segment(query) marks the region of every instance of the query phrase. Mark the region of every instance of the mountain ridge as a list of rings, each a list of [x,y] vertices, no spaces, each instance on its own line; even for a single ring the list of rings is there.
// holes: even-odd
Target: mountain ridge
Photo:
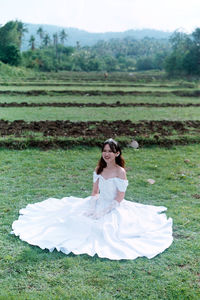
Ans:
[[[163,31],[154,29],[130,29],[125,31],[119,32],[112,32],[92,33],[85,30],[80,29],[72,27],[64,27],[55,25],[45,24],[37,24],[25,23],[26,28],[28,29],[28,33],[25,33],[22,45],[22,52],[30,48],[29,43],[30,35],[34,35],[36,39],[36,46],[39,46],[40,42],[40,39],[37,33],[38,27],[42,27],[44,31],[52,37],[53,34],[57,32],[57,33],[64,29],[68,35],[67,42],[66,40],[66,45],[71,46],[76,46],[77,40],[81,46],[92,46],[100,40],[108,41],[113,38],[120,38],[131,37],[137,39],[141,39],[145,37],[153,38],[158,39],[169,39],[172,32]]]

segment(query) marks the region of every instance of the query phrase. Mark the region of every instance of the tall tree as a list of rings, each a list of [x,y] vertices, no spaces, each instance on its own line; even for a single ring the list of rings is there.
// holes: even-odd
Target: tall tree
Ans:
[[[79,41],[76,41],[76,46],[77,50],[80,50],[81,46]]]
[[[51,41],[50,35],[47,33],[46,33],[43,38],[43,44],[46,48],[47,47],[50,45]]]
[[[34,49],[35,51],[35,38],[32,34],[29,40],[29,44],[31,47],[32,52]]]
[[[5,24],[5,25],[0,28],[0,48],[1,46],[3,47],[10,44],[14,44],[19,47],[19,33],[17,29],[17,23],[14,21],[10,21]]]
[[[53,45],[56,47],[58,44],[58,35],[59,34],[55,33],[53,35]]]
[[[64,29],[60,32],[60,39],[62,44],[64,45],[65,41],[66,41],[68,36]]]
[[[36,33],[39,35],[40,39],[40,47],[42,47],[43,40],[44,36],[44,31],[42,27],[40,26],[37,31]]]
[[[53,43],[55,48],[56,54],[56,58],[58,58],[58,35],[59,34],[55,33],[53,35]]]
[[[37,31],[38,36],[39,35],[41,43],[42,43],[44,36],[44,32],[42,27],[40,26]]]
[[[200,28],[198,28],[191,34],[193,35],[188,35],[184,33],[179,32],[175,32],[172,36],[170,40],[172,44],[172,53],[168,56],[166,60],[165,67],[166,71],[171,75],[171,74],[180,75],[200,75]]]
[[[200,28],[196,28],[196,29],[192,34],[192,36],[197,46],[200,47]]]
[[[28,30],[25,24],[20,21],[16,21],[17,26],[17,30],[19,34],[19,47],[21,48],[22,43],[22,39],[23,39],[25,33],[29,31]]]
[[[0,60],[6,63],[13,65],[17,65],[20,63],[21,55],[19,49],[20,45],[19,34],[17,23],[16,21],[8,21],[4,26],[0,27]]]

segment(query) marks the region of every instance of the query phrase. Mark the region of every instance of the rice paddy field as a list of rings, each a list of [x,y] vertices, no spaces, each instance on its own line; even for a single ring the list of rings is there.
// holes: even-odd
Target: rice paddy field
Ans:
[[[44,74],[33,77],[6,79],[0,78],[0,251],[0,299],[140,299],[200,299],[200,240],[199,236],[200,204],[200,81],[170,80],[157,73],[114,73],[105,78],[102,73],[63,73]],[[132,261],[128,260],[115,261],[84,255],[65,255],[56,251],[50,253],[37,247],[31,246],[10,234],[12,222],[18,218],[19,209],[30,203],[38,202],[50,197],[60,198],[71,195],[83,197],[91,195],[92,173],[100,156],[100,144],[110,136],[122,144],[126,165],[129,184],[125,199],[141,203],[166,206],[168,216],[173,218],[173,245],[163,253],[150,260],[142,257]],[[130,147],[132,139],[140,143],[137,149]],[[147,182],[149,178],[156,180],[153,186]]]

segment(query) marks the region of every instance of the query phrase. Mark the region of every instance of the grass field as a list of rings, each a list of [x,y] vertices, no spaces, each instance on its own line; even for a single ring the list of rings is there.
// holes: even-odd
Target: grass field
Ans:
[[[149,88],[149,85],[140,87],[141,86],[131,86],[130,84],[125,86],[115,85],[117,86],[108,85],[102,86],[94,84],[93,85],[77,86],[72,85],[70,86],[61,85],[59,86],[51,86],[46,85],[42,86],[34,86],[34,88],[31,86],[9,86],[9,88],[6,86],[1,85],[1,91],[28,91],[33,89],[34,90],[47,90],[51,92],[51,91],[62,90],[67,90],[76,91],[77,89],[81,91],[86,91],[86,92],[91,90],[104,91],[133,91],[149,91],[150,88],[151,90],[152,91],[166,91],[170,92],[174,90],[180,90],[189,91],[192,89],[190,88],[185,88],[173,86],[172,87],[168,86],[152,86],[152,84]]]
[[[136,201],[147,204],[164,205],[168,207],[168,216],[173,217],[174,229],[174,241],[171,247],[162,254],[151,260],[140,258],[133,261],[122,261],[116,262],[96,257],[92,258],[86,255],[76,256],[72,255],[66,256],[55,251],[51,254],[36,247],[30,246],[9,234],[12,221],[18,217],[18,210],[30,203],[41,201],[51,196],[59,198],[69,195],[86,196],[90,193],[91,187],[92,171],[100,154],[98,148],[77,148],[66,151],[60,150],[52,150],[45,152],[38,150],[12,151],[3,149],[0,153],[1,161],[1,227],[1,243],[0,270],[1,296],[6,295],[21,299],[52,299],[57,296],[57,299],[178,299],[198,299],[199,275],[199,238],[198,234],[199,226],[199,200],[195,198],[199,188],[198,146],[177,147],[169,150],[157,148],[143,149],[137,151],[132,149],[124,149],[124,155],[127,162],[129,185],[126,198],[131,201]],[[154,178],[157,182],[152,186],[147,183],[147,178]],[[189,159],[189,164],[183,161]]]
[[[163,108],[157,108],[143,107],[125,108],[127,107],[111,108],[97,108],[89,107],[85,108],[71,107],[67,108],[49,107],[39,107],[37,108],[1,108],[0,119],[8,120],[11,121],[23,119],[26,121],[55,120],[87,121],[99,121],[104,120],[113,121],[119,118],[121,120],[129,120],[133,121],[146,120],[200,120],[200,107],[174,108],[175,107]]]
[[[54,96],[44,95],[35,96],[19,95],[0,95],[0,103],[10,103],[15,102],[19,103],[23,102],[34,103],[47,103],[56,102],[89,103],[103,103],[101,102],[110,103],[114,103],[118,101],[122,103],[140,103],[138,102],[147,103],[195,103],[200,103],[200,97],[181,97],[169,94],[164,97],[146,96],[133,96],[127,95],[123,96],[119,95],[111,96],[107,96],[103,95],[99,96],[77,95],[58,95]]]
[[[125,299],[162,299],[195,300],[199,299],[200,285],[200,261],[199,254],[200,244],[199,233],[200,211],[199,201],[200,197],[200,165],[199,154],[200,132],[199,123],[187,122],[193,120],[200,120],[200,107],[133,107],[100,108],[56,107],[0,107],[0,119],[11,121],[10,126],[0,122],[0,142],[5,140],[14,146],[17,140],[23,137],[24,141],[34,139],[38,135],[42,141],[51,137],[46,132],[44,137],[42,131],[38,133],[25,131],[17,135],[9,133],[12,121],[21,119],[28,122],[42,120],[67,120],[80,123],[82,131],[79,138],[79,146],[73,145],[73,136],[64,134],[60,137],[66,144],[66,149],[57,148],[45,151],[33,147],[21,150],[1,148],[0,153],[0,283],[0,299],[79,299]],[[129,182],[126,199],[140,203],[167,206],[167,216],[173,217],[173,244],[163,253],[150,260],[144,258],[116,261],[83,255],[65,255],[56,251],[52,253],[29,245],[10,234],[12,222],[18,218],[18,210],[30,203],[34,203],[50,197],[60,198],[71,195],[85,197],[91,193],[92,172],[100,155],[100,148],[80,145],[86,139],[93,141],[104,139],[104,133],[110,128],[112,135],[119,139],[115,132],[130,124],[121,122],[115,128],[106,121],[121,121],[129,119],[139,124],[136,139],[143,139],[144,146],[137,149],[124,147],[123,152],[127,165],[127,174]],[[146,87],[137,87],[140,91],[144,89],[152,91],[151,85],[169,85],[163,89],[170,93],[164,97],[142,96],[103,96],[41,95],[37,96],[13,95],[0,95],[0,103],[25,102],[43,103],[62,102],[113,103],[117,101],[124,103],[200,103],[199,97],[183,97],[171,95],[170,91],[172,86],[184,86],[184,91],[192,82],[168,81],[159,79],[159,83],[155,83],[157,74],[152,75],[148,73],[135,76],[132,83],[130,76],[115,74],[109,78],[109,84],[119,83],[124,85],[139,84],[146,85]],[[48,80],[60,84],[68,82],[74,84],[73,89],[79,89],[78,82],[95,89],[97,84],[93,79],[92,74],[81,74],[79,79],[77,72],[72,79],[65,73],[48,75],[44,78],[21,79],[17,83],[29,81],[35,84],[43,84]],[[83,127],[93,131],[96,125],[87,121],[96,121],[106,120],[98,125],[103,129],[102,134],[87,136]],[[170,148],[159,147],[159,129],[163,140],[170,138],[175,141]],[[162,122],[145,127],[141,120],[159,120]],[[15,90],[16,86],[10,82],[10,86],[0,86],[0,92],[5,88]],[[184,138],[189,140],[184,147],[175,145]],[[123,140],[131,141],[131,137],[124,129]],[[97,77],[99,85],[105,83],[101,74]],[[150,178],[155,179],[155,184],[151,185],[146,181]],[[51,132],[53,124],[48,123],[46,128]],[[190,90],[197,89],[199,83],[197,81]],[[68,139],[72,139],[70,149],[67,145]],[[153,146],[147,146],[150,138]],[[7,125],[7,134],[2,133]],[[190,131],[184,129],[190,125]],[[170,122],[174,119],[173,128]],[[34,88],[30,85],[26,90]],[[189,142],[193,137],[193,145]],[[167,119],[169,124],[163,123]]]

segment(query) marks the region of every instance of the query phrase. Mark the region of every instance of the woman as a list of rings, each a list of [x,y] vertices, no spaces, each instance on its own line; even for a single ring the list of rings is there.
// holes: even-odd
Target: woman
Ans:
[[[159,214],[167,209],[166,208],[140,204],[124,200],[125,193],[128,183],[124,166],[124,160],[118,143],[112,139],[104,141],[102,148],[102,155],[93,175],[93,187],[92,196],[85,198],[67,197],[60,199],[50,198],[42,202],[28,205],[25,209],[20,209],[20,218],[12,223],[13,233],[22,239],[32,245],[36,245],[43,249],[46,248],[52,251],[56,249],[67,254],[71,252],[75,254],[82,254],[86,253],[91,256],[98,254],[98,256],[116,260],[125,259],[134,259],[140,256],[144,256],[151,258],[162,252],[172,244],[172,218],[167,219],[166,214]]]

